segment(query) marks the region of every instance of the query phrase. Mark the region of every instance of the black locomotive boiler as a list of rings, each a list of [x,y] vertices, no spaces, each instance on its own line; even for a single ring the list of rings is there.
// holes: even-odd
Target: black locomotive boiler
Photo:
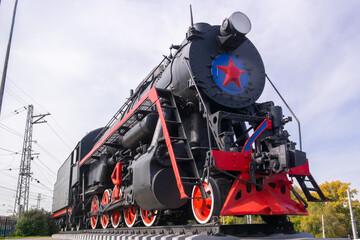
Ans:
[[[116,228],[123,224],[129,227],[141,223],[148,227],[157,224],[185,224],[193,218],[201,225],[216,220],[218,216],[235,215],[261,215],[265,221],[286,222],[286,215],[306,215],[307,202],[293,189],[293,179],[297,179],[308,201],[327,200],[310,174],[306,153],[295,148],[295,143],[289,140],[289,135],[283,126],[292,119],[283,117],[282,108],[271,102],[256,103],[262,93],[265,83],[265,71],[262,59],[254,45],[245,35],[252,29],[249,19],[242,12],[235,12],[218,27],[204,23],[192,24],[187,31],[185,40],[179,45],[172,45],[170,54],[146,77],[105,127],[92,131],[82,139],[59,170],[54,189],[53,216],[61,227],[96,228],[100,226]],[[310,192],[318,193],[318,200]],[[291,198],[291,194],[295,195],[296,201]]]

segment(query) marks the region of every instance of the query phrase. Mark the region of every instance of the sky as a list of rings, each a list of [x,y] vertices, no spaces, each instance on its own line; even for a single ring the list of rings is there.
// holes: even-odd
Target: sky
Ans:
[[[257,48],[264,61],[266,72],[301,121],[303,150],[307,153],[311,172],[319,184],[328,181],[338,180],[351,183],[351,187],[360,190],[360,153],[360,129],[356,127],[360,117],[360,82],[358,71],[360,64],[360,26],[360,1],[322,0],[315,1],[305,0],[252,1],[248,0],[172,1],[158,0],[154,1],[90,0],[64,0],[60,1],[32,0],[19,1],[0,122],[0,215],[10,215],[13,209],[25,127],[26,113],[24,106],[33,105],[36,114],[52,113],[46,119],[47,123],[33,125],[33,153],[39,153],[32,162],[32,175],[29,208],[36,206],[38,194],[42,193],[40,206],[46,210],[51,211],[52,192],[57,170],[81,138],[92,130],[105,125],[126,100],[130,92],[169,52],[170,45],[181,43],[190,24],[189,5],[193,8],[194,22],[207,22],[213,25],[219,25],[236,10],[245,13],[251,21],[252,29],[247,36]],[[0,54],[1,74],[10,29],[14,0],[1,1],[0,10]],[[259,101],[273,101],[278,105],[285,106],[268,83]],[[285,125],[294,141],[299,142],[296,122]],[[11,114],[20,109],[18,114]],[[291,114],[284,110],[286,116]]]

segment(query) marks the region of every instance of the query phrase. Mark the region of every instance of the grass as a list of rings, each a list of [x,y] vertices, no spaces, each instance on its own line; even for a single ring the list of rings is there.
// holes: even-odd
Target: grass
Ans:
[[[3,239],[13,239],[28,238],[48,238],[52,236],[25,236],[27,237],[23,236],[8,236],[6,237],[0,237],[0,240]]]

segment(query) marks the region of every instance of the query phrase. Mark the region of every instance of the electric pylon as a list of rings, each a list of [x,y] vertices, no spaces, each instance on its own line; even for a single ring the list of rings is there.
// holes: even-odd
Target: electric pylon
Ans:
[[[41,193],[38,194],[37,203],[37,209],[39,210],[40,209],[41,197]]]
[[[31,160],[33,159],[32,154],[32,140],[33,124],[41,123],[45,123],[45,120],[39,121],[45,117],[50,114],[50,113],[33,116],[33,106],[29,104],[28,108],[26,124],[25,129],[24,139],[22,153],[20,166],[17,189],[14,207],[14,215],[18,216],[24,211],[28,211],[29,195],[29,190],[31,175]]]

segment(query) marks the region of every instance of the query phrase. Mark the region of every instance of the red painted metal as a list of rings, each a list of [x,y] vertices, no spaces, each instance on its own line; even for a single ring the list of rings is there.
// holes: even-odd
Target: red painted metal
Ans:
[[[121,185],[122,181],[122,176],[121,172],[123,164],[123,162],[118,162],[120,163],[117,163],[115,167],[111,176],[111,179],[114,185]]]
[[[171,161],[172,166],[177,184],[181,199],[188,198],[188,197],[185,192],[180,175],[177,164],[173,148],[171,142],[170,136],[167,127],[159,98],[157,95],[156,104],[162,126],[163,133],[168,150]],[[156,91],[154,94],[158,95],[157,94]]]
[[[295,175],[302,175],[309,176],[310,174],[309,167],[309,163],[307,158],[307,163],[299,166],[297,167],[292,168],[286,173],[284,174]]]
[[[214,200],[212,188],[205,181],[203,184],[204,189],[207,194],[209,194],[209,198],[202,198],[202,195],[200,191],[200,187],[199,186],[195,186],[193,190],[191,202],[193,212],[195,217],[199,223],[207,223],[212,215],[214,207]]]
[[[108,189],[104,191],[101,202],[101,205],[106,207],[110,202],[110,196],[111,194],[109,190]],[[101,222],[102,226],[104,229],[107,228],[107,227],[109,223],[109,216],[108,214],[105,214],[101,215]]]
[[[251,156],[251,151],[241,152],[237,152],[223,151],[213,150],[212,153],[215,163],[215,167],[216,167],[222,170],[231,171],[246,171],[248,172],[250,167],[250,163],[252,159]]]
[[[70,213],[72,209],[72,207],[66,207],[58,211],[53,213],[52,217],[54,218],[62,215],[68,213]]]
[[[107,139],[126,121],[127,121],[140,105],[154,92],[156,92],[156,88],[152,88],[148,93],[144,95],[138,103],[122,118],[120,122],[115,125],[103,138],[99,141],[87,155],[79,162],[79,166],[83,165],[92,155],[98,148],[102,146]]]
[[[171,161],[172,166],[181,198],[188,198],[185,192],[181,179],[176,160],[169,133],[167,127],[159,98],[159,96],[155,87],[154,87],[149,90],[133,108],[122,118],[120,122],[115,125],[93,148],[79,163],[80,166],[84,164],[92,155],[96,151],[97,151],[112,134],[119,129],[124,122],[130,118],[132,114],[137,110],[146,99],[150,99],[151,102],[156,104],[157,109],[162,126],[163,133],[168,150]]]
[[[133,207],[130,207],[124,210],[124,218],[125,222],[128,227],[132,227],[135,223],[137,219],[137,210],[136,206],[131,206]]]
[[[291,199],[290,195],[290,191],[292,184],[285,175],[277,174],[278,175],[266,176],[265,179],[265,183],[262,189],[256,189],[256,186],[239,180],[235,180],[221,211],[220,215],[274,215],[309,215],[301,201],[298,203]],[[251,177],[246,172],[237,176],[240,178],[249,181]],[[257,178],[265,176],[257,175]]]

